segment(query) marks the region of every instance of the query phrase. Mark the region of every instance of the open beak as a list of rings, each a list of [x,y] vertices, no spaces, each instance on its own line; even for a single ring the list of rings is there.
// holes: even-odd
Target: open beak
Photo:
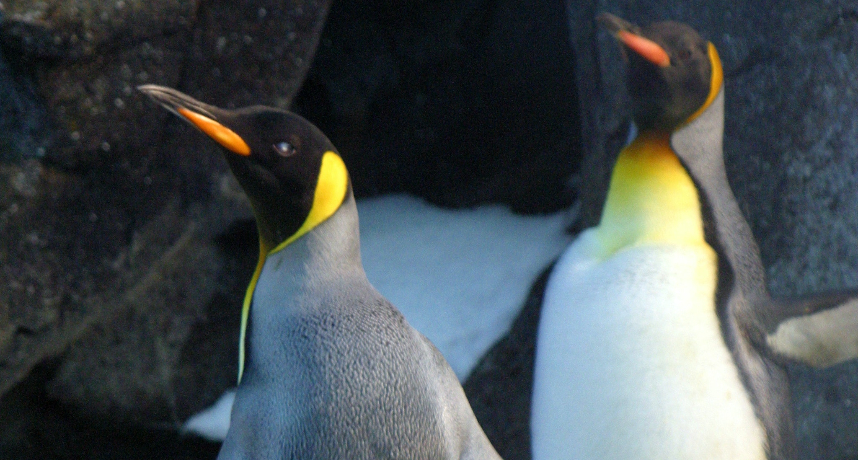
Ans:
[[[216,114],[220,109],[198,101],[183,93],[167,87],[152,84],[138,86],[137,89],[144,93],[168,110],[191,124],[233,153],[243,156],[249,156],[251,152],[250,148],[240,136],[229,128],[218,122]]]
[[[660,67],[666,67],[670,66],[670,58],[666,51],[659,45],[653,41],[640,35],[640,28],[631,23],[609,13],[601,13],[596,18],[599,24],[606,28],[613,36],[627,48],[636,53],[653,64]]]

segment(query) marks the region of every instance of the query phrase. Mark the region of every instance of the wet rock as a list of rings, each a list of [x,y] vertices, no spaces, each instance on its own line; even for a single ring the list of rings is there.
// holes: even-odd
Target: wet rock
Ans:
[[[134,86],[155,81],[176,85],[183,67],[184,49],[189,41],[196,11],[196,2],[150,2],[135,0],[113,0],[109,1],[24,1],[9,4],[0,25],[0,41],[19,64],[23,76],[30,79],[52,123],[54,141],[47,153],[49,159],[67,168],[87,170],[100,161],[113,161],[117,156],[110,151],[121,145],[126,149],[144,149],[158,133],[159,119],[143,110],[145,102],[134,94]]]
[[[235,382],[239,305],[253,266],[257,248],[254,232],[247,234],[242,259],[230,260],[217,241],[237,220],[251,217],[243,195],[227,169],[217,145],[171,117],[158,139],[175,139],[161,144],[157,154],[170,175],[174,192],[185,201],[183,212],[190,212],[178,241],[173,240],[161,260],[166,272],[146,274],[155,278],[140,298],[128,303],[119,316],[110,316],[109,327],[96,328],[71,348],[51,387],[51,395],[76,405],[93,400],[103,402],[89,410],[137,422],[167,421],[176,425],[209,403]],[[196,12],[191,44],[184,49],[185,71],[176,87],[207,101],[227,108],[263,103],[286,107],[298,88],[312,58],[326,11],[326,2],[310,2],[288,6],[274,1],[249,3],[238,8],[231,2],[206,2]],[[142,98],[135,97],[150,113],[163,120],[164,112]],[[164,219],[168,227],[184,219]],[[236,265],[247,268],[227,272]],[[176,247],[187,237],[186,247]],[[174,152],[177,144],[183,146],[181,152]],[[210,351],[203,355],[194,348]]]
[[[27,55],[42,58],[53,58],[65,60],[84,59],[156,37],[187,30],[193,22],[197,3],[178,0],[170,0],[155,2],[143,0],[76,0],[66,1],[20,0],[13,2],[6,2],[4,6],[3,41]]]
[[[180,460],[215,459],[220,445],[195,438],[184,436],[169,427],[158,429],[148,429],[126,424],[117,424],[109,419],[77,416],[71,413],[62,406],[46,398],[40,390],[53,373],[56,363],[51,360],[41,364],[19,385],[4,396],[0,413],[0,454],[9,459],[69,460],[86,459],[112,460],[163,459]]]

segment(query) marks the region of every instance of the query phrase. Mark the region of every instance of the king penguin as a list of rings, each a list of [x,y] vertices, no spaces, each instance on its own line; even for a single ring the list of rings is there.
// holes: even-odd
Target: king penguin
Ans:
[[[242,313],[239,378],[229,429],[218,460],[256,459],[500,459],[476,419],[455,374],[436,348],[406,322],[402,314],[370,285],[361,264],[357,213],[347,169],[333,145],[319,129],[295,113],[259,106],[227,111],[198,101],[174,89],[148,84],[138,89],[221,144],[230,168],[248,197],[258,224],[260,259],[248,289]]]
[[[598,226],[583,231],[563,254],[550,275],[538,329],[531,424],[533,458],[587,460],[794,460],[796,449],[785,360],[790,359],[821,367],[858,357],[858,291],[792,299],[775,299],[769,294],[758,247],[728,183],[723,157],[724,90],[721,63],[715,48],[689,26],[675,22],[659,22],[641,28],[608,13],[597,19],[620,43],[628,62],[627,84],[638,134],[621,152],[613,170],[606,201]]]

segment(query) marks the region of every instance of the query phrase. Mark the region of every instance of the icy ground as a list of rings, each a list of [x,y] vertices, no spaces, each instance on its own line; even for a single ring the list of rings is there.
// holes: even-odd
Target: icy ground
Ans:
[[[444,355],[460,380],[464,380],[478,360],[494,342],[506,333],[521,307],[535,278],[571,241],[563,231],[569,217],[564,212],[543,216],[520,216],[499,205],[485,206],[470,210],[443,210],[410,196],[392,195],[358,201],[360,224],[362,261],[369,279],[376,288],[400,309],[411,325],[428,337]],[[230,391],[211,407],[191,417],[183,428],[214,440],[221,440],[226,436],[234,393]]]

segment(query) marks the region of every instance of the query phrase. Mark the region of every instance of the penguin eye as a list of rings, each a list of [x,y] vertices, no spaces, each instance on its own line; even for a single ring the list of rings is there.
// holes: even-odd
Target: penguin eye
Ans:
[[[283,141],[284,142],[279,142],[273,145],[274,150],[282,157],[288,157],[294,155],[296,152],[295,148],[290,143]]]

